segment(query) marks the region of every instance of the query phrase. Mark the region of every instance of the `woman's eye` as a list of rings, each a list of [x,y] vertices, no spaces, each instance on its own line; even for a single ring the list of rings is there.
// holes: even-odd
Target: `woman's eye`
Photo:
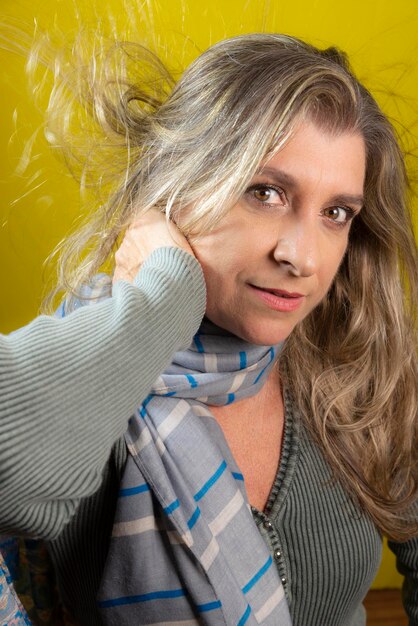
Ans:
[[[343,225],[350,221],[354,217],[355,213],[353,210],[347,207],[340,207],[330,207],[324,210],[324,215],[330,220],[338,224]]]
[[[262,204],[271,205],[279,205],[284,206],[286,199],[285,193],[282,189],[265,185],[254,185],[248,189],[246,193]]]

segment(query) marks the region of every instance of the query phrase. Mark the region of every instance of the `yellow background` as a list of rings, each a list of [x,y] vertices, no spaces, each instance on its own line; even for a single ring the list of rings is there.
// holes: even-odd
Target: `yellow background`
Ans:
[[[385,111],[394,120],[409,153],[408,165],[413,177],[417,170],[414,153],[418,145],[418,7],[416,0],[353,0],[339,3],[334,0],[210,0],[205,4],[200,0],[132,0],[130,9],[120,0],[98,3],[96,9],[93,0],[80,3],[76,11],[72,0],[0,0],[0,19],[8,24],[33,23],[35,19],[44,30],[54,24],[71,33],[81,27],[94,28],[100,20],[107,31],[132,32],[133,22],[143,39],[154,40],[161,48],[163,56],[178,66],[189,62],[212,43],[229,36],[253,31],[276,31],[298,36],[320,46],[335,44],[347,51],[358,75],[374,93]],[[43,115],[35,107],[25,79],[24,59],[6,50],[0,50],[0,142],[2,154],[0,172],[0,281],[2,293],[0,312],[0,332],[8,332],[26,323],[37,314],[47,275],[42,263],[60,238],[64,236],[79,213],[79,201],[77,185],[66,172],[62,162],[50,151],[41,131],[33,135],[40,127]],[[385,549],[383,563],[375,584],[379,586],[398,586],[400,579],[394,569],[394,558]],[[25,170],[28,152],[23,150],[33,138],[31,158]]]

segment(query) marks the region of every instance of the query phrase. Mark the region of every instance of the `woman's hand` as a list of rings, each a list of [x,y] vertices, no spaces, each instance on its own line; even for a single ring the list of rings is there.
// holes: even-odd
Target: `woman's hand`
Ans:
[[[193,251],[188,242],[172,221],[168,222],[166,216],[156,209],[152,209],[134,221],[127,230],[121,245],[115,255],[115,269],[113,277],[113,283],[122,280],[132,282],[146,258],[155,250],[162,247],[178,247],[193,255]]]

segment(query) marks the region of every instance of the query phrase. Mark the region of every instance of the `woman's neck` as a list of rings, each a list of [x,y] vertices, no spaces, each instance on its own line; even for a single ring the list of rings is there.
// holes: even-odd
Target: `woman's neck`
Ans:
[[[265,507],[272,485],[276,476],[279,464],[284,427],[284,415],[283,400],[278,369],[274,367],[262,389],[254,396],[236,402],[226,406],[210,406],[211,411],[221,428],[236,462],[244,476],[248,497],[251,505],[262,511]]]

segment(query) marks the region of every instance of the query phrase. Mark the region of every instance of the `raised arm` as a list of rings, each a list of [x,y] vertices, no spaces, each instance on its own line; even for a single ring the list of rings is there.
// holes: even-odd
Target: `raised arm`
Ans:
[[[94,492],[100,484],[102,472],[112,445],[123,433],[131,414],[145,396],[158,375],[170,361],[173,353],[189,344],[201,321],[205,305],[205,287],[201,269],[197,261],[185,250],[174,247],[163,247],[157,249],[147,258],[132,285],[122,279],[115,283],[113,297],[95,306],[82,308],[62,320],[41,316],[26,327],[9,336],[0,336],[0,529],[4,532],[17,532],[50,538],[56,536],[73,513],[80,499]]]

